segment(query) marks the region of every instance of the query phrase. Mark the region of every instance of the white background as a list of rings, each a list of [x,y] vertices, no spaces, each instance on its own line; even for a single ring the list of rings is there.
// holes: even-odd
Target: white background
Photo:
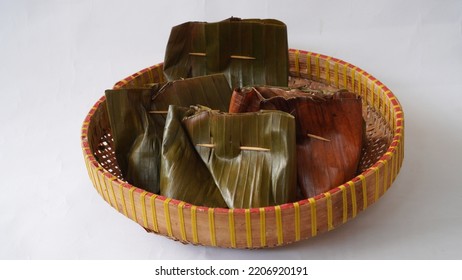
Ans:
[[[44,1],[0,0],[0,259],[344,259],[462,259],[462,249],[462,103],[462,1],[292,1],[284,0],[182,1],[176,0],[154,1]],[[382,199],[345,225],[315,238],[279,248],[259,250],[233,250],[184,245],[161,236],[146,233],[142,228],[113,209],[97,194],[87,175],[80,146],[80,129],[82,121],[95,101],[117,81],[141,69],[162,61],[171,26],[190,20],[217,21],[230,17],[278,18],[288,25],[290,47],[317,52],[343,59],[371,73],[391,89],[403,105],[406,123],[406,145],[404,165],[395,183]]]

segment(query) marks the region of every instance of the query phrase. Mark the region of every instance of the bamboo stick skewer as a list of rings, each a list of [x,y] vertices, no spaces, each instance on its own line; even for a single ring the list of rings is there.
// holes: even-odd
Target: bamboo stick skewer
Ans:
[[[270,151],[270,149],[260,147],[244,146],[240,146],[240,150],[257,151]],[[196,146],[211,148],[215,148],[215,144],[196,144]]]
[[[311,134],[307,134],[308,137],[324,141],[329,142],[330,142],[330,140],[323,137]]]
[[[231,55],[230,57],[234,59],[240,59],[249,60],[253,60],[257,58],[249,56],[235,55]],[[190,54],[189,52],[189,55],[194,56],[200,56],[205,57],[207,56],[206,53],[195,52],[191,52]]]

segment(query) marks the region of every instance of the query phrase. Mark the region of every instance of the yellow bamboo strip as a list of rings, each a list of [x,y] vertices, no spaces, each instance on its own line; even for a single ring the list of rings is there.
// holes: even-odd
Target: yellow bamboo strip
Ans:
[[[147,193],[148,192],[144,191],[140,194],[140,198],[142,209],[142,214],[143,224],[144,228],[148,228],[147,213],[146,205],[145,200],[145,196],[146,198]]]
[[[405,138],[404,131],[404,126],[403,128],[403,134],[400,141],[400,146],[401,144],[400,151],[400,160],[399,167],[401,168],[404,157],[404,149],[405,141],[404,136]]]
[[[90,163],[89,162],[88,155],[85,155],[85,160],[84,160],[85,162],[88,175],[94,187],[94,185],[93,175],[91,173]]]
[[[398,160],[398,148],[399,147],[395,146],[392,152],[391,161],[391,173],[392,179],[390,181],[392,184],[396,178],[397,172],[396,167],[397,169],[397,165],[396,164]]]
[[[387,182],[388,184],[387,176],[388,178],[388,160],[380,160],[379,162],[383,163],[384,165],[383,182],[383,193],[385,193],[387,191],[388,187]]]
[[[263,208],[259,208],[260,218],[260,233],[261,247],[265,247],[266,245],[266,228],[265,209]]]
[[[372,108],[375,108],[375,83],[372,83],[371,96],[371,104]]]
[[[281,245],[283,242],[283,233],[282,222],[281,209],[279,205],[278,205],[274,207],[276,219],[277,235],[278,245]]]
[[[214,217],[214,208],[208,208],[209,227],[209,231],[211,244],[212,246],[216,246],[216,240],[215,226]]]
[[[295,241],[299,241],[300,239],[301,232],[300,223],[300,206],[298,202],[294,202],[296,203],[293,203],[294,209],[295,228]]]
[[[99,171],[103,169],[101,167],[98,167],[97,171],[96,169],[96,176],[99,184],[100,192],[101,190],[101,195],[105,201],[109,202],[109,197],[105,195],[106,191],[104,189],[103,191],[103,186],[104,182],[101,177],[103,176],[102,174],[98,174],[98,170]]]
[[[235,228],[234,215],[234,211],[233,209],[229,209],[228,212],[228,218],[229,230],[231,246],[232,248],[236,248],[236,243]]]
[[[404,130],[403,130],[403,134],[401,144],[402,146],[400,150],[401,151],[400,160],[400,168],[401,168],[404,156],[404,147],[405,143],[404,136],[405,138],[404,134]],[[404,129],[404,127],[402,128]]]
[[[301,76],[299,62],[299,50],[296,50],[295,53],[295,72],[296,72],[298,77],[300,77]]]
[[[390,93],[390,91],[388,90],[384,92],[385,103],[384,107],[385,115],[385,119],[386,119],[388,124],[391,124],[390,115],[391,117],[390,110],[390,99],[388,97],[388,93]]]
[[[154,69],[150,68],[149,68],[147,72],[148,74],[149,83],[156,83],[156,81],[154,81],[154,77],[152,71]]]
[[[379,198],[379,169],[376,167],[374,167],[370,168],[374,171],[375,175],[375,200],[376,202]]]
[[[329,192],[325,192],[327,193],[324,193],[326,199],[327,217],[327,223],[328,231],[334,229],[333,222],[333,218],[332,199],[331,195]]]
[[[318,53],[315,57],[315,68],[317,81],[320,81],[321,79],[320,72],[320,68],[319,55]]]
[[[338,64],[339,63],[335,62],[334,67],[334,72],[335,86],[338,87],[339,87],[339,73]]]
[[[400,145],[398,142],[398,146],[397,144],[396,149],[395,157],[396,155],[395,168],[395,172],[394,176],[396,179],[399,170],[399,166],[400,154]]]
[[[309,198],[308,200],[310,204],[311,216],[311,229],[312,235],[313,237],[317,235],[317,219],[316,206],[316,202],[314,198]]]
[[[389,174],[388,172],[386,173],[390,175],[388,177],[387,175],[387,179],[386,186],[387,184],[387,189],[390,187],[393,181],[394,167],[394,158],[395,160],[394,153],[395,152],[393,149],[393,152],[387,152],[383,155],[389,156],[389,159],[387,160],[389,163],[390,170]]]
[[[156,232],[159,232],[157,218],[156,208],[155,204],[155,200],[157,196],[158,195],[153,194],[150,199],[151,213],[151,217],[153,226],[153,230]]]
[[[171,237],[173,236],[171,221],[169,207],[169,203],[171,200],[171,198],[166,198],[164,201],[163,205],[164,209],[164,213],[167,229],[168,236]]]
[[[384,101],[385,92],[382,87],[380,94],[381,92],[380,96],[381,106],[382,104],[381,109],[381,116],[384,117],[385,117],[385,99]]]
[[[347,222],[348,214],[348,203],[347,198],[346,189],[344,185],[342,185],[338,188],[340,189],[342,193],[342,197],[343,213],[343,223],[345,223]]]
[[[180,227],[181,239],[184,241],[186,241],[186,234],[185,225],[183,209],[184,209],[185,203],[186,202],[182,201],[178,204],[178,211]]]
[[[159,78],[159,82],[162,83],[164,82],[163,72],[161,67],[159,66],[156,67],[158,72]]]
[[[326,82],[329,86],[331,84],[330,77],[330,61],[329,63],[330,57],[328,57],[325,61],[325,66],[326,78]]]
[[[96,187],[97,190],[101,197],[102,195],[103,199],[105,199],[100,182],[99,177],[97,173],[100,167],[99,167],[95,170],[96,169],[92,168],[93,175],[95,179],[95,183]]]
[[[137,218],[135,206],[134,195],[133,193],[136,189],[136,187],[132,187],[129,191],[130,202],[131,206],[132,214],[132,219],[136,222],[137,222]]]
[[[343,67],[343,78],[344,88],[346,89],[348,88],[347,79],[347,65],[344,64]]]
[[[114,207],[110,198],[109,192],[106,182],[106,175],[105,177],[103,173],[102,176],[102,180],[105,191],[107,198],[107,200],[112,207]]]
[[[350,70],[351,80],[351,92],[355,92],[355,86],[356,74],[356,70],[355,72],[356,67],[355,67]]]
[[[246,235],[247,247],[250,248],[252,247],[252,237],[251,224],[250,209],[245,209],[245,215],[246,231]]]
[[[348,181],[348,183],[350,187],[351,198],[352,206],[352,218],[356,217],[357,213],[357,203],[356,194],[355,183],[352,181]]]
[[[380,106],[381,96],[381,92],[384,86],[383,84],[382,84],[378,86],[377,91],[376,99],[377,105],[376,110],[380,112]]]
[[[367,105],[368,99],[368,92],[369,88],[368,85],[368,81],[370,77],[370,74],[367,74],[365,77],[364,92],[364,96],[363,101],[364,99]],[[364,103],[363,105],[365,105]]]
[[[361,175],[357,176],[360,178],[362,184],[363,200],[363,210],[365,210],[367,208],[368,202],[367,188],[365,176],[361,174]]]
[[[200,241],[198,239],[197,222],[197,216],[196,212],[197,210],[197,206],[193,206],[195,205],[191,206],[191,221],[193,240],[194,244],[196,244]]]
[[[112,177],[110,187],[111,185],[111,191],[114,201],[115,207],[118,212],[120,212],[119,209],[118,203],[117,200],[114,189],[113,183],[116,179],[117,181],[117,177],[113,176],[115,177]]]
[[[121,185],[119,185],[119,189],[120,195],[122,200],[123,212],[126,217],[128,217],[128,213],[126,204],[123,190],[123,186]]]
[[[312,78],[312,74],[311,59],[311,54],[309,51],[306,56],[307,72],[308,78],[310,79]]]

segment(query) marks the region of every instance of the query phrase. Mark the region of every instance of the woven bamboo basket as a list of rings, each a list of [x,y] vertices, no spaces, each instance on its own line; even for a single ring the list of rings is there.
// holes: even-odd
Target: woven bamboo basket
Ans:
[[[279,246],[316,236],[321,233],[332,230],[347,222],[379,199],[391,186],[401,167],[404,154],[404,115],[398,100],[386,86],[362,69],[339,59],[315,53],[290,49],[289,53],[291,78],[309,79],[349,90],[362,96],[367,138],[360,165],[362,173],[351,180],[320,195],[292,203],[268,207],[245,209],[226,209],[202,207],[147,192],[124,181],[116,162],[104,96],[97,101],[84,120],[81,135],[81,142],[85,161],[89,176],[95,188],[102,198],[114,208],[149,231],[186,243],[211,246],[238,248],[257,248]],[[161,63],[142,70],[116,83],[114,88],[120,88],[164,81]]]

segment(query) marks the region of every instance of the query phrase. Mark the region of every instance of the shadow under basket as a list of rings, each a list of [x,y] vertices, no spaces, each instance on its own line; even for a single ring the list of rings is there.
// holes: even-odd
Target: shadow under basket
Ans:
[[[320,195],[292,203],[268,207],[245,209],[226,209],[202,207],[147,192],[124,181],[116,162],[104,96],[97,101],[86,117],[82,127],[81,140],[85,161],[89,176],[95,188],[102,198],[114,208],[149,231],[186,243],[211,246],[238,248],[255,248],[279,246],[313,237],[323,232],[332,230],[347,222],[376,201],[389,189],[398,174],[402,164],[404,152],[404,115],[398,100],[386,86],[362,69],[338,59],[315,53],[290,49],[289,54],[291,79],[309,79],[355,92],[363,98],[363,110],[366,123],[367,140],[362,155],[360,166],[361,173],[351,180]],[[149,83],[164,82],[162,63],[142,70],[116,83],[114,88],[135,87]]]

